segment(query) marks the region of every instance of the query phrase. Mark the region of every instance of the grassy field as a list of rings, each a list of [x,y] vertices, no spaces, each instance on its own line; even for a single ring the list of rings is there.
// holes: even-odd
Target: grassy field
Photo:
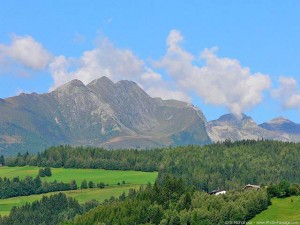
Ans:
[[[76,180],[78,186],[80,186],[81,181],[85,179],[88,181],[92,181],[96,183],[103,182],[110,185],[115,185],[119,182],[125,181],[127,185],[128,184],[146,184],[149,182],[154,183],[157,176],[157,172],[151,172],[129,171],[108,170],[98,169],[75,169],[55,168],[51,168],[52,173],[52,177],[43,177],[42,180],[53,181],[55,180],[69,183],[72,180]],[[0,167],[0,177],[6,177],[11,178],[19,176],[22,179],[28,176],[36,177],[38,173],[39,167],[24,166],[26,167]]]
[[[81,203],[94,199],[101,201],[110,197],[113,196],[117,197],[131,188],[137,188],[148,183],[149,182],[153,184],[157,176],[157,172],[124,171],[119,171],[96,169],[73,169],[55,168],[51,168],[52,176],[42,178],[42,180],[53,181],[55,180],[69,183],[72,180],[76,180],[78,186],[80,186],[81,181],[85,179],[88,181],[92,181],[96,183],[103,182],[109,186],[103,189],[97,189],[99,188],[71,191],[64,191],[68,196],[76,198]],[[13,206],[19,206],[23,205],[27,202],[32,202],[39,199],[44,195],[50,195],[56,192],[52,192],[52,193],[36,195],[15,197],[16,198],[0,199],[0,215],[7,215]],[[28,176],[36,177],[40,168],[27,166],[25,167],[0,167],[0,177],[6,177],[11,178],[19,176],[22,179]],[[122,183],[122,181],[125,181],[126,185],[117,185],[118,182]]]
[[[123,192],[127,193],[130,188],[132,188],[136,189],[140,187],[140,185],[126,185],[122,186],[118,186],[110,187],[102,189],[94,188],[93,189],[75,190],[62,192],[64,193],[68,196],[76,198],[79,202],[80,203],[84,203],[90,200],[95,199],[101,202],[102,201],[111,197],[112,196],[119,197]],[[52,192],[50,193],[37,195],[23,196],[6,199],[0,199],[0,214],[1,216],[8,215],[10,211],[13,206],[21,206],[28,202],[30,203],[36,200],[37,200],[41,199],[43,195],[45,195],[49,196],[59,192]]]
[[[261,224],[268,225],[275,224],[274,221],[279,221],[284,223],[281,224],[300,224],[300,196],[293,196],[295,197],[291,197],[283,199],[273,198],[272,201],[272,205],[266,210],[257,215],[256,217],[251,220],[249,224]],[[275,223],[278,224],[280,223]]]

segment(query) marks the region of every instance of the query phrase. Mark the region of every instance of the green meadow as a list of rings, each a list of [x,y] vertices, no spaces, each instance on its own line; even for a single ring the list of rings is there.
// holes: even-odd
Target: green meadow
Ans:
[[[52,177],[43,177],[42,180],[45,181],[53,181],[55,180],[68,183],[72,180],[76,180],[78,187],[84,178],[88,181],[92,181],[96,183],[103,182],[109,185],[115,185],[119,182],[125,181],[126,184],[146,184],[149,182],[154,183],[157,176],[157,172],[149,172],[133,171],[111,170],[95,169],[91,169],[55,168],[51,168],[52,173]],[[38,175],[39,167],[26,166],[24,167],[0,167],[0,177],[6,177],[8,178],[19,177],[22,179],[27,176],[31,176],[35,178]]]
[[[123,186],[106,187],[108,188],[100,189],[96,188],[90,189],[66,191],[62,193],[64,193],[68,196],[72,197],[78,200],[81,204],[94,199],[98,200],[100,202],[106,199],[108,199],[112,196],[116,197],[120,196],[123,192],[127,193],[129,189],[133,188],[136,189],[140,187],[140,185],[121,185]],[[1,216],[8,215],[13,206],[17,206],[18,207],[23,205],[28,202],[29,203],[30,203],[36,200],[40,200],[44,195],[49,196],[59,192],[51,192],[51,193],[35,195],[25,196],[16,197],[7,199],[0,199],[0,214]]]
[[[262,224],[266,225],[277,224],[300,224],[300,196],[292,196],[294,197],[284,198],[285,199],[273,198],[272,201],[272,205],[266,210],[262,212],[256,216],[251,220],[249,224]]]
[[[124,171],[96,169],[73,169],[55,168],[51,168],[52,173],[52,177],[43,177],[42,181],[53,181],[55,180],[65,182],[69,182],[72,180],[76,180],[78,186],[80,186],[81,181],[85,179],[88,181],[92,181],[95,183],[103,182],[108,185],[106,188],[102,189],[97,188],[80,190],[64,191],[65,194],[76,199],[81,203],[83,203],[93,199],[100,201],[100,202],[113,196],[118,197],[124,192],[126,193],[130,188],[137,188],[148,183],[149,182],[153,184],[157,176],[157,172]],[[13,206],[21,206],[28,202],[32,202],[36,200],[41,199],[43,195],[50,195],[56,193],[51,191],[51,193],[27,196],[23,196],[6,199],[0,199],[0,215],[7,215]],[[22,179],[28,176],[36,177],[40,168],[36,167],[26,166],[24,167],[0,167],[0,177],[6,177],[11,178],[19,176]],[[117,183],[121,183],[125,180],[125,184],[117,185]]]

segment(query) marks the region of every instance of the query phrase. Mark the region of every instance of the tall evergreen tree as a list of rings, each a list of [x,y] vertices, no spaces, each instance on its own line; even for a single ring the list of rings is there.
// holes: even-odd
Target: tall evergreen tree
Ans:
[[[83,180],[82,180],[80,188],[83,189],[87,189],[88,187],[86,179],[85,179]]]
[[[51,168],[50,167],[46,167],[45,169],[44,167],[44,175],[48,177],[50,177],[52,175]]]

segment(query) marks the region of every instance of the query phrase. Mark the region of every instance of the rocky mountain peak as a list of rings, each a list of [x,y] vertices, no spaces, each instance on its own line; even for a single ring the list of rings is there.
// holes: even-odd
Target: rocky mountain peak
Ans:
[[[113,81],[111,81],[108,77],[104,76],[103,77],[96,79],[91,82],[86,86],[89,87],[96,87],[100,88],[101,87],[113,87],[114,85]]]
[[[283,117],[279,117],[275,118],[268,122],[257,125],[255,121],[250,117],[244,114],[243,113],[240,117],[232,114],[227,114],[220,117],[219,119],[211,121],[207,123],[207,131],[212,141],[216,142],[219,141],[223,141],[227,139],[234,141],[246,139],[252,140],[265,139],[285,141],[300,141],[300,124],[297,124]]]
[[[147,93],[134,82],[125,80],[115,83],[105,76],[91,82],[85,86],[80,80],[73,80],[63,85],[50,93],[38,95],[39,94],[12,97],[10,101],[14,104],[0,104],[0,135],[17,135],[22,142],[15,145],[9,145],[5,143],[0,144],[0,149],[7,154],[11,151],[40,151],[52,145],[66,144],[77,145],[102,146],[110,149],[115,148],[149,148],[163,146],[177,145],[200,144],[211,143],[205,128],[205,118],[200,110],[185,103],[172,100],[167,101],[150,97]],[[9,101],[5,98],[4,102]]]
[[[66,84],[66,86],[81,87],[85,87],[85,86],[81,80],[75,79],[73,80],[72,80]]]
[[[86,89],[86,87],[83,83],[83,82],[77,79],[74,79],[63,85],[54,90],[53,92],[62,92],[71,93],[69,92],[77,89]]]
[[[239,115],[231,113],[227,114],[225,114],[221,116],[220,117],[218,120],[225,121],[240,121],[252,118],[248,116],[243,113]]]
[[[121,80],[117,82],[116,85],[118,86],[130,88],[139,88],[138,86],[135,82],[127,80]]]
[[[295,123],[283,117],[278,117],[271,120],[271,121],[260,124],[259,126],[267,130],[285,133],[293,135],[297,134],[298,136],[300,133],[300,124]]]
[[[210,124],[217,125],[226,125],[224,124],[231,126],[237,127],[241,127],[245,125],[249,125],[256,124],[251,117],[248,116],[244,114],[238,115],[230,113],[231,114],[227,114],[223,115],[216,120],[210,121]]]
[[[150,97],[143,89],[138,86],[138,84],[132,81],[124,80],[120,80],[122,81],[119,81],[115,84],[117,88],[121,90],[121,92],[130,94],[138,94],[143,96],[144,97]]]
[[[277,117],[273,119],[268,122],[270,124],[278,124],[289,123],[293,123],[293,122],[281,116],[279,117]]]

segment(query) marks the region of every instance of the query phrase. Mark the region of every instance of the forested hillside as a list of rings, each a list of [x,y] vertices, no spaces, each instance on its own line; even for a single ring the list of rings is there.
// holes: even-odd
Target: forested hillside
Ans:
[[[0,224],[5,225],[18,224],[38,225],[42,224],[49,225],[61,224],[63,220],[65,225],[91,225],[95,224],[116,225],[150,224],[173,225],[188,224],[223,225],[225,221],[247,221],[263,210],[267,208],[270,203],[266,190],[252,191],[230,191],[226,195],[218,196],[210,195],[204,192],[195,190],[194,188],[184,185],[182,179],[177,179],[171,176],[166,176],[160,183],[150,184],[143,188],[137,191],[131,189],[126,197],[124,193],[118,198],[110,198],[96,208],[97,203],[90,202],[82,206],[79,205],[77,201],[62,194],[54,195],[50,197],[43,197],[42,201],[37,201],[18,208],[14,208],[8,217],[0,218]],[[85,212],[82,216],[78,216]]]
[[[161,158],[165,149],[143,150],[119,150],[109,151],[101,148],[83,147],[78,147],[74,148],[68,145],[64,146],[52,147],[43,152],[36,155],[30,155],[28,152],[24,154],[18,154],[18,157],[6,158],[6,166],[21,166],[30,165],[43,167],[44,164],[52,167],[77,168],[97,168],[115,170],[127,170],[150,171],[157,171],[160,163],[162,159]]]
[[[158,178],[154,185],[149,184],[146,188],[142,188],[138,191],[133,190],[127,195],[123,194],[117,199],[111,198],[96,208],[74,219],[74,215],[67,220],[65,224],[85,225],[90,224],[159,224],[163,225],[180,224],[223,224],[227,221],[239,221],[244,223],[269,206],[271,196],[282,196],[282,190],[287,190],[292,193],[295,188],[294,194],[299,193],[299,186],[287,183],[300,183],[300,144],[262,140],[260,141],[241,141],[233,143],[229,141],[205,146],[192,146],[146,150],[123,150],[109,151],[102,149],[64,146],[52,147],[37,155],[21,154],[14,158],[5,158],[5,164],[9,166],[22,166],[27,165],[38,166],[86,168],[96,168],[126,170],[158,171]],[[260,190],[244,191],[243,186],[248,183],[262,185]],[[228,192],[224,195],[215,196],[205,193],[215,189],[224,189]],[[14,210],[9,219],[13,220],[15,214],[24,208]],[[273,187],[267,191],[264,187],[266,185]],[[282,184],[287,184],[285,189],[281,188]],[[281,183],[277,186],[271,184]],[[5,217],[3,221],[9,221]]]
[[[41,224],[50,225],[54,225],[58,224],[64,220],[72,219],[77,214],[83,213],[84,209],[75,199],[68,197],[60,192],[59,194],[53,195],[49,197],[45,196],[39,201],[36,201],[31,204],[27,204],[19,208],[13,208],[9,216],[7,217],[0,218],[0,224],[3,225],[36,225],[43,225]]]
[[[267,208],[270,202],[265,190],[255,191],[240,191],[230,192],[225,195],[219,196],[210,195],[203,192],[188,188],[184,186],[181,179],[177,179],[167,176],[161,184],[150,185],[136,193],[130,192],[127,198],[121,198],[105,203],[75,220],[75,225],[86,225],[101,224],[112,225],[116,224],[121,225],[142,224],[179,225],[183,224],[204,225],[222,225],[227,221],[246,221],[252,218],[258,213]]]
[[[227,142],[223,144],[215,144],[203,147],[194,146],[190,146],[182,148],[177,148],[172,151],[168,151],[164,152],[164,157],[159,169],[159,177],[164,176],[164,174],[171,173],[178,177],[180,177],[189,184],[195,185],[198,189],[208,191],[219,188],[232,189],[237,189],[249,183],[254,184],[260,184],[267,185],[273,183],[278,183],[284,179],[292,183],[300,183],[300,144],[290,143],[286,143],[275,141],[240,141],[235,143]]]
[[[177,177],[181,177],[187,184],[196,186],[200,190],[208,191],[219,188],[232,189],[237,189],[248,183],[259,184],[265,184],[278,183],[284,179],[292,183],[300,183],[300,144],[275,141],[261,140],[263,141],[246,141],[232,142],[228,141],[224,143],[201,146],[192,146],[146,150],[122,150],[108,151],[103,149],[63,146],[53,147],[37,155],[20,154],[15,158],[10,158],[6,159],[6,165],[11,166],[21,166],[26,165],[74,168],[97,168],[121,170],[159,171],[159,180],[167,174],[171,174]]]

